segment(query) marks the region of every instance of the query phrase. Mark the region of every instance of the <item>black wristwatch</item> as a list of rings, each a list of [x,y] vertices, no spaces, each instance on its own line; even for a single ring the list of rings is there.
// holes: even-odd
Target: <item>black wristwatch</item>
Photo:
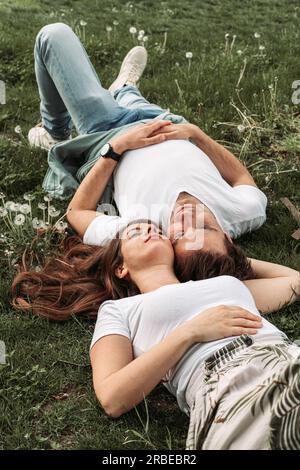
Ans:
[[[119,154],[115,152],[114,151],[111,144],[110,143],[106,143],[100,150],[100,156],[102,156],[104,158],[110,158],[118,162],[119,162],[122,156],[122,154]]]

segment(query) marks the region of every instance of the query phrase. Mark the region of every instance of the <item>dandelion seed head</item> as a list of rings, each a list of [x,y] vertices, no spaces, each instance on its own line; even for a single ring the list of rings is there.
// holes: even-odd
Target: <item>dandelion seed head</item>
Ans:
[[[261,36],[261,34],[257,32],[254,33],[254,38],[257,39],[259,39]]]
[[[14,133],[21,134],[22,132],[22,130],[20,125],[17,125],[14,130],[16,132]]]
[[[83,27],[87,25],[87,22],[83,20],[80,20],[80,25]]]
[[[31,194],[24,194],[23,197],[25,200],[30,201],[34,200],[35,198],[35,196]]]
[[[107,32],[111,32],[112,31],[112,27],[110,26],[106,26],[106,30]]]
[[[8,212],[7,209],[1,207],[0,210],[0,217],[4,217],[7,216]]]
[[[226,33],[225,36],[226,41],[229,37],[230,36],[229,33]]]
[[[19,215],[18,213],[14,219],[14,224],[18,226],[23,225],[25,221],[25,217],[24,214],[20,213]]]
[[[24,204],[20,205],[20,212],[24,214],[29,214],[31,212],[30,205],[28,204]]]
[[[38,208],[42,210],[45,210],[47,208],[46,204],[42,203],[38,203]]]
[[[191,52],[186,52],[185,57],[188,59],[192,59],[193,55],[193,53]]]
[[[245,126],[241,125],[238,125],[237,128],[240,133],[243,133],[245,130],[246,129]]]
[[[134,27],[130,27],[129,30],[130,34],[135,35],[137,33],[137,29]]]
[[[260,44],[259,49],[260,51],[264,51],[265,50],[265,46],[261,45]]]
[[[113,23],[114,26],[118,26],[119,24],[120,23],[116,20],[114,20]]]
[[[143,42],[147,42],[148,40],[148,36],[144,36],[143,38]]]

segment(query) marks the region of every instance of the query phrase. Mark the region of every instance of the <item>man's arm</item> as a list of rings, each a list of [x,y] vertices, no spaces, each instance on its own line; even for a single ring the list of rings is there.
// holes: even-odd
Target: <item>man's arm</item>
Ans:
[[[77,233],[82,237],[90,223],[96,216],[101,214],[96,212],[97,205],[114,170],[117,164],[116,160],[100,158],[99,159],[82,181],[71,201],[68,206],[67,211],[67,220]],[[121,149],[116,145],[114,145],[114,151],[119,153]]]
[[[257,308],[263,313],[269,313],[277,310],[300,299],[300,274],[298,271],[285,266],[264,261],[249,258],[256,279],[251,279],[244,282],[251,292],[254,298]]]
[[[67,208],[67,220],[82,238],[91,221],[100,213],[96,211],[97,205],[116,166],[117,162],[112,159],[106,159],[101,157],[91,169],[82,181]],[[162,121],[154,120],[146,124],[137,125],[124,133],[120,134],[113,138],[110,142],[115,152],[121,154],[128,150],[144,147],[158,143],[163,142],[166,138],[161,134],[152,137],[153,132],[166,127],[170,125],[170,121]]]
[[[216,142],[201,130],[198,126],[191,124],[192,129],[190,138],[211,160],[217,168],[226,182],[232,186],[247,185],[256,186],[256,183],[244,165],[228,150]]]

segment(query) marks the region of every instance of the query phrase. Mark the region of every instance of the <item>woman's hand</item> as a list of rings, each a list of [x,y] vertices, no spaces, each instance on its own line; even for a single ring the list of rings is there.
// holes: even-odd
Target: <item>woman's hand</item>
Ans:
[[[166,120],[153,120],[146,124],[140,124],[131,128],[130,130],[112,139],[110,142],[114,150],[118,153],[122,153],[128,150],[141,148],[162,142],[167,139],[164,132],[171,124],[171,122]]]
[[[237,336],[245,334],[252,335],[256,334],[258,329],[262,327],[262,321],[261,317],[237,306],[231,306],[221,305],[216,307],[210,308],[202,312],[190,320],[187,321],[180,326],[187,329],[188,332],[192,337],[195,343],[212,341],[232,336]]]
[[[165,128],[163,128],[159,129],[154,132],[153,136],[161,134],[165,135],[165,140],[180,139],[185,140],[183,139],[188,139],[192,138],[194,134],[194,130],[195,126],[193,124],[187,123],[183,123],[185,124],[171,124]]]

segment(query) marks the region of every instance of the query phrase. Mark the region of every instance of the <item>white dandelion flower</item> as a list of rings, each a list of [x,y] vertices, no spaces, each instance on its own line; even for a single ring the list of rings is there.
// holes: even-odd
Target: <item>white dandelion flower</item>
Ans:
[[[20,206],[20,212],[26,215],[27,213],[28,215],[31,211],[30,205],[28,204],[23,204],[21,205]]]
[[[129,30],[130,34],[135,35],[137,33],[137,29],[134,27],[130,27]]]
[[[55,217],[59,216],[61,212],[60,210],[56,210],[54,206],[50,206],[49,209],[49,214],[51,217]]]
[[[21,204],[17,203],[13,203],[10,208],[10,211],[14,212],[18,212],[20,209]]]
[[[63,232],[68,226],[68,224],[62,221],[60,221],[55,224],[55,228],[60,232]]]
[[[0,207],[0,217],[4,217],[7,216],[8,212],[7,209]]]
[[[5,208],[11,211],[12,209],[15,205],[16,204],[12,201],[7,201],[5,204]]]
[[[14,224],[18,226],[23,225],[25,221],[25,217],[24,214],[20,213],[19,215],[18,213],[14,219]]]
[[[43,221],[38,219],[38,217],[37,219],[36,217],[32,219],[32,225],[34,229],[37,229],[42,227],[43,223]]]
[[[259,39],[261,36],[261,34],[257,32],[254,33],[254,38],[257,39]]]
[[[192,59],[193,55],[193,53],[191,52],[186,52],[185,57],[188,59]]]
[[[87,22],[83,20],[80,20],[80,25],[83,27],[87,25]]]
[[[25,200],[30,201],[34,200],[35,198],[35,196],[31,194],[24,194],[23,197]]]

